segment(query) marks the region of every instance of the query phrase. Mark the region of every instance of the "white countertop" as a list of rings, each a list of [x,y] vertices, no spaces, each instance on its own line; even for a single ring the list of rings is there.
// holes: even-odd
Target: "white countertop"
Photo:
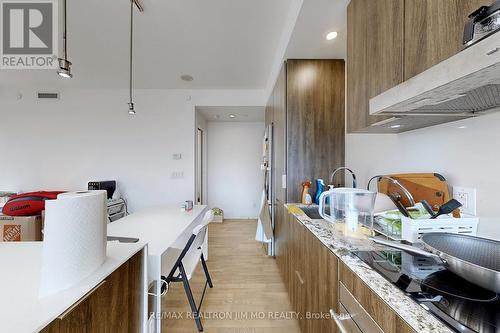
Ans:
[[[26,333],[37,332],[46,326],[97,285],[105,278],[145,246],[144,242],[136,243],[121,243],[116,242],[108,242],[107,251],[107,258],[103,265],[88,277],[78,283],[73,287],[42,299],[38,298],[42,252],[42,242],[0,242],[0,263],[1,267],[0,286],[0,332],[7,332]]]
[[[206,211],[207,205],[195,205],[192,211],[181,211],[180,207],[166,206],[151,208],[134,213],[109,224],[107,230],[108,236],[131,237],[139,238],[141,242],[148,243],[148,256],[161,256],[171,246],[175,243],[179,236],[186,232],[190,232],[193,230],[186,230]]]

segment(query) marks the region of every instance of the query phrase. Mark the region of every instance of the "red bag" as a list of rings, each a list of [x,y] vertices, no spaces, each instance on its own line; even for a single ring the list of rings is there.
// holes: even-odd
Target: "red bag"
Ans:
[[[51,200],[56,199],[58,194],[63,193],[62,191],[41,191],[35,192],[25,193],[11,197],[4,206],[2,212],[4,215],[13,216],[26,216],[37,215],[41,213],[45,208],[45,200]]]

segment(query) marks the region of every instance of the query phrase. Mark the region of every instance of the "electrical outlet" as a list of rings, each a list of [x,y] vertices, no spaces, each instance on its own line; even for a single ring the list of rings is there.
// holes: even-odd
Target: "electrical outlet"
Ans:
[[[459,209],[462,213],[471,215],[475,216],[477,212],[476,211],[476,189],[471,188],[459,187],[453,187],[453,198],[459,201],[463,206]]]
[[[171,179],[183,179],[184,177],[183,171],[173,171],[171,175]]]

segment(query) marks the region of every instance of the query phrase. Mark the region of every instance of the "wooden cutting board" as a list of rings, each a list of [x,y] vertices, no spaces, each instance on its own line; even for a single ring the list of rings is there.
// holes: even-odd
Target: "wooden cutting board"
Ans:
[[[449,188],[445,178],[439,174],[435,173],[409,173],[407,174],[398,174],[386,175],[399,181],[412,195],[415,201],[418,202],[425,200],[437,211],[439,207],[451,199]],[[407,207],[411,206],[409,201],[399,187],[391,183],[385,179],[381,179],[378,184],[379,192],[389,195],[391,193],[398,192],[401,196],[403,205]],[[452,214],[456,217],[460,217],[458,209]]]

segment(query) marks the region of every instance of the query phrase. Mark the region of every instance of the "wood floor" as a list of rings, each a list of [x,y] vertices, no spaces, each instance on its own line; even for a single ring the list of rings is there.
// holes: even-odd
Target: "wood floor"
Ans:
[[[261,244],[255,241],[256,220],[226,220],[220,224],[210,224],[209,229],[209,254],[208,267],[215,287],[207,290],[201,311],[205,317],[202,321],[205,333],[300,333],[297,320],[293,318],[294,314],[274,259],[266,256]],[[193,319],[187,317],[190,309],[181,283],[175,283],[162,301],[163,318],[162,323],[162,331],[168,333],[198,332]],[[204,284],[204,276],[200,264],[191,282],[191,286],[198,303]]]

